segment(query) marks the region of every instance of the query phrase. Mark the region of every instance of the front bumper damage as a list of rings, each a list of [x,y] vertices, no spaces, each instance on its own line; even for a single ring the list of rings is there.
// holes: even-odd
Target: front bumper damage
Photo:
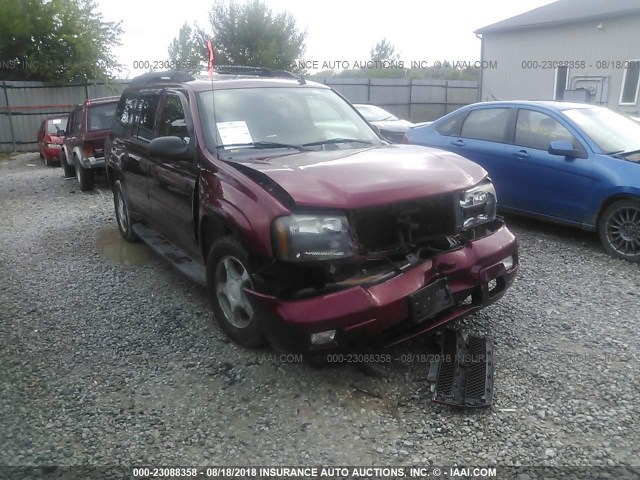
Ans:
[[[467,241],[459,248],[439,254],[415,263],[409,269],[394,273],[380,283],[346,286],[336,291],[322,291],[317,295],[300,298],[283,298],[276,295],[255,291],[247,291],[253,305],[261,314],[263,332],[274,346],[290,352],[306,352],[333,349],[350,346],[364,339],[380,336],[387,347],[441,327],[450,322],[477,311],[501,298],[516,276],[518,265],[516,237],[500,221],[494,232],[481,238]],[[333,330],[335,334],[332,341],[319,345],[311,343],[311,335]],[[433,287],[430,293],[420,295],[420,291],[439,282],[445,289]],[[415,310],[422,305],[427,309],[426,315],[418,315]]]

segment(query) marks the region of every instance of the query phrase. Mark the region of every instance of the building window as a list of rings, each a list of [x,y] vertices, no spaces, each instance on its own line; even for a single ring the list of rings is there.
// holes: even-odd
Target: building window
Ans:
[[[564,97],[564,93],[568,88],[568,83],[569,79],[567,66],[561,66],[556,68],[555,75],[555,81],[554,100],[562,101]]]
[[[619,102],[620,105],[635,105],[637,104],[640,74],[640,60],[633,60],[628,63],[628,67],[624,70]]]

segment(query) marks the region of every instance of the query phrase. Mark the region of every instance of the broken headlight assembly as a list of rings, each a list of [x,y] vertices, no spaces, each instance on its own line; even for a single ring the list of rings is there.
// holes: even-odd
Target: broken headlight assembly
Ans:
[[[480,224],[492,221],[496,218],[496,209],[497,201],[495,189],[491,181],[487,179],[474,187],[463,192],[460,199],[461,215],[461,225],[464,229],[473,227]]]
[[[345,215],[327,215],[295,214],[277,218],[272,225],[272,241],[275,254],[278,259],[286,261],[297,262],[344,259],[353,256],[353,247],[349,230],[349,225]]]

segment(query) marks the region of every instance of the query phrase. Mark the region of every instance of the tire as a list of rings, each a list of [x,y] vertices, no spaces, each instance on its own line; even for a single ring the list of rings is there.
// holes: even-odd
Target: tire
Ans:
[[[219,239],[212,245],[207,258],[206,270],[207,276],[207,290],[214,311],[214,315],[223,332],[232,340],[245,347],[256,347],[266,343],[260,324],[259,313],[253,310],[247,296],[242,289],[246,286],[252,287],[252,283],[249,269],[248,253],[236,239],[231,236],[226,236]]]
[[[606,208],[602,214],[598,223],[598,230],[601,241],[606,251],[611,255],[618,258],[633,262],[640,262],[640,201],[636,200],[628,199],[615,202]]]
[[[132,227],[135,222],[133,222],[125,195],[119,180],[113,184],[114,206],[115,216],[121,236],[128,242],[136,242],[139,240]]]
[[[75,170],[73,166],[71,166],[67,163],[66,156],[63,149],[60,155],[60,164],[63,170],[63,174],[65,178],[70,178],[75,176]]]
[[[78,159],[75,156],[75,162],[74,160],[76,177],[80,185],[80,191],[89,191],[94,188],[94,184],[95,176],[93,171],[83,168]]]
[[[46,155],[43,155],[43,162],[45,167],[51,167],[52,164],[51,163],[47,158]]]

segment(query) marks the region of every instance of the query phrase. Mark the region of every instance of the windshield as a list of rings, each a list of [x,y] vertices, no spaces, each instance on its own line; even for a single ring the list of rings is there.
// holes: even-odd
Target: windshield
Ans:
[[[57,136],[59,130],[66,130],[67,124],[67,117],[60,118],[52,119],[48,120],[46,126],[48,135],[52,135]]]
[[[88,131],[106,130],[111,128],[112,123],[117,105],[117,103],[107,103],[103,104],[93,105],[89,107],[88,116],[88,125],[87,127]]]
[[[605,153],[610,154],[634,151],[640,149],[640,126],[627,118],[606,108],[600,107],[593,107],[591,108],[581,108],[565,110],[562,113],[571,120],[589,136],[594,143]]]
[[[203,126],[208,146],[212,147],[233,148],[244,147],[257,149],[276,148],[294,148],[304,145],[341,144],[339,148],[360,148],[367,143],[379,144],[380,140],[372,130],[343,99],[330,90],[318,88],[301,88],[277,87],[275,88],[249,88],[208,91],[199,94],[199,102]],[[344,138],[342,142],[335,141]]]
[[[393,115],[385,110],[379,107],[372,105],[359,105],[355,107],[360,111],[360,112],[369,122],[389,120],[398,120],[398,118]]]

